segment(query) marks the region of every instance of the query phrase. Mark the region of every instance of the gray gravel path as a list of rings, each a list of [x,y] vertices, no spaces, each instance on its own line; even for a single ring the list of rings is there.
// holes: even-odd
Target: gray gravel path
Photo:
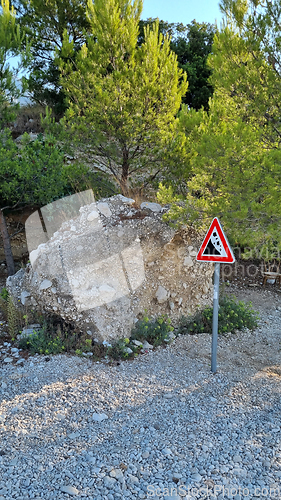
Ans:
[[[281,498],[281,444],[280,409],[281,371],[280,355],[281,343],[281,300],[278,295],[269,295],[261,292],[258,296],[262,316],[259,327],[255,332],[246,332],[219,338],[218,373],[214,376],[210,371],[211,336],[207,335],[179,337],[172,346],[142,355],[132,362],[122,362],[118,367],[63,355],[53,356],[48,363],[39,355],[20,364],[2,363],[0,369],[0,500],[35,498],[53,500],[72,498],[85,498],[93,500],[142,499],[174,500],[211,498],[216,499],[231,498],[236,499]]]

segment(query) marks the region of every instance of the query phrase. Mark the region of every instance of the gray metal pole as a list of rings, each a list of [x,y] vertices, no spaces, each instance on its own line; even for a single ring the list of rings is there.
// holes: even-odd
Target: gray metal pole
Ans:
[[[214,285],[213,308],[213,318],[212,341],[212,350],[211,367],[211,371],[216,374],[217,368],[217,352],[218,330],[218,319],[219,297],[219,289],[220,267],[220,263],[215,263],[214,280]]]

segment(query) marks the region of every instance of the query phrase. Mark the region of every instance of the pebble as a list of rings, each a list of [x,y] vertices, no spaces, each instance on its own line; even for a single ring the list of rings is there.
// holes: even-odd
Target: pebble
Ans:
[[[99,414],[98,413],[94,413],[92,417],[92,420],[96,422],[102,422],[104,420],[108,419],[108,416],[107,415],[103,413]]]
[[[272,349],[272,345],[279,346],[280,332],[278,315],[270,314],[270,307],[255,332],[245,331],[218,339],[218,372],[214,376],[210,370],[211,335],[181,336],[165,349],[147,349],[145,356],[139,356],[130,363],[123,361],[117,366],[68,355],[49,356],[49,363],[43,355],[6,363],[4,359],[16,352],[10,343],[1,348],[0,397],[0,498],[24,500],[30,499],[59,500],[75,496],[91,500],[134,500],[150,498],[148,485],[159,488],[164,494],[153,496],[162,500],[181,500],[180,484],[196,488],[218,485],[238,489],[231,497],[237,500],[244,498],[238,487],[251,489],[248,499],[255,498],[254,488],[269,488],[280,483],[281,437],[280,418],[281,367],[278,349]],[[272,301],[272,307],[281,307],[281,295]],[[188,500],[198,500],[201,496],[190,493]],[[216,495],[219,500],[227,497],[221,494]]]
[[[113,489],[115,487],[116,483],[116,479],[109,476],[105,476],[104,479],[104,483],[105,487],[109,489]]]
[[[67,486],[62,486],[61,489],[62,492],[72,496],[75,496],[79,494],[79,492],[76,488],[72,486],[66,485]]]

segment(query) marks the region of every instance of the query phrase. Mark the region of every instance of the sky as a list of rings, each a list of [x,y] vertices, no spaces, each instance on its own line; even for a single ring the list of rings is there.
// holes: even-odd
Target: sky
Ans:
[[[186,25],[195,19],[198,22],[202,22],[215,23],[216,20],[219,27],[222,17],[219,8],[219,0],[143,0],[143,6],[142,19],[146,19],[150,17],[154,18],[159,17],[160,20],[171,22],[181,22]]]

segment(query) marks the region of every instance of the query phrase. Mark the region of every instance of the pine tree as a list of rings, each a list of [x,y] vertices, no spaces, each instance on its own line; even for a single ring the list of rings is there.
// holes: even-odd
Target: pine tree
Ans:
[[[186,167],[186,203],[184,207],[174,207],[172,216],[176,219],[193,220],[196,225],[202,224],[206,227],[212,217],[219,216],[232,240],[243,246],[260,247],[269,242],[281,249],[281,197],[280,192],[281,160],[280,138],[281,134],[280,108],[281,84],[279,62],[280,58],[280,40],[279,25],[281,13],[281,0],[267,1],[261,6],[259,0],[224,0],[222,6],[227,15],[225,28],[215,35],[212,53],[209,58],[209,63],[212,70],[211,82],[215,87],[214,97],[210,101],[210,110],[208,114],[203,111],[195,112],[186,108],[182,110],[180,121],[187,138],[188,161]],[[159,194],[163,201],[174,194],[166,187],[162,187]]]
[[[69,99],[69,108],[66,115],[66,121],[71,133],[79,137],[80,145],[84,143],[96,155],[97,163],[107,168],[119,184],[123,193],[127,195],[129,177],[149,172],[154,176],[164,168],[169,148],[175,139],[176,116],[187,88],[186,76],[178,67],[176,56],[170,49],[169,38],[160,34],[158,23],[154,23],[152,29],[148,26],[144,29],[144,43],[138,47],[138,31],[142,4],[141,0],[96,0],[94,4],[90,2],[88,15],[91,26],[92,37],[88,41],[88,46],[84,45],[76,59],[76,70],[72,71],[72,65],[65,64],[61,60],[62,82],[63,88]],[[67,37],[64,44],[63,57],[73,57],[73,44]]]
[[[27,80],[30,96],[36,102],[44,106],[48,105],[57,117],[62,117],[66,108],[65,100],[65,96],[59,81],[60,77],[60,73],[57,62],[56,54],[61,52],[63,41],[64,32],[66,31],[72,41],[75,50],[79,50],[86,39],[86,34],[89,28],[89,24],[86,17],[87,0],[14,0],[14,4],[17,10],[18,22],[28,35],[31,45],[32,59],[29,66],[29,70]]]

